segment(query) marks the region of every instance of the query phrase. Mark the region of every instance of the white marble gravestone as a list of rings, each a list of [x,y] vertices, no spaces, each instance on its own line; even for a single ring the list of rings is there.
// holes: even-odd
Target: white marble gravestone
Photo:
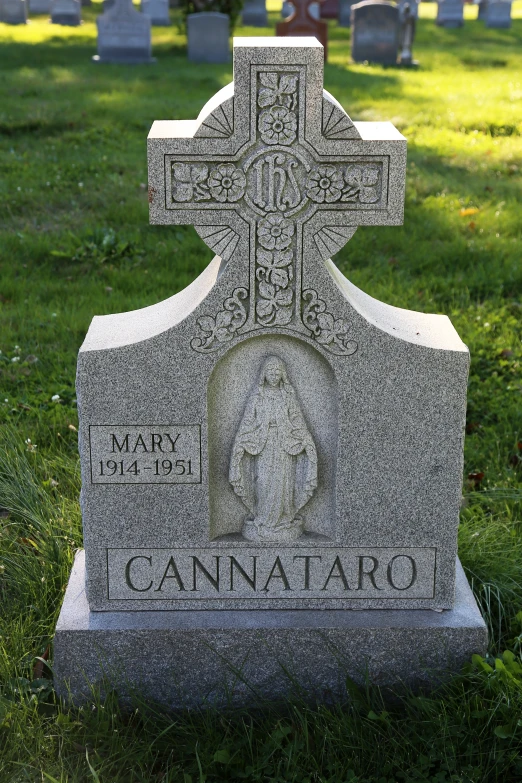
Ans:
[[[286,695],[297,682],[311,698],[344,697],[346,673],[387,685],[400,678],[411,686],[435,676],[427,670],[457,667],[486,645],[485,627],[456,556],[469,353],[446,316],[410,312],[379,302],[351,284],[330,259],[361,227],[402,224],[407,140],[388,122],[354,123],[323,86],[324,51],[315,38],[235,39],[234,82],[214,95],[194,121],[156,121],[148,138],[150,219],[156,225],[191,224],[216,257],[185,291],[142,310],[94,318],[79,355],[77,380],[85,551],[77,557],[56,632],[54,669],[59,692],[80,701],[105,678],[127,699],[133,689],[170,706],[251,702],[253,691],[273,699]]]
[[[93,62],[130,64],[151,63],[156,61],[151,55],[151,22],[149,18],[135,9],[131,0],[114,0],[113,4],[96,20],[98,33],[97,42],[98,54],[93,57]]]
[[[437,10],[436,25],[449,28],[456,28],[464,25],[464,4],[463,0],[437,0]]]
[[[150,19],[152,25],[159,26],[170,26],[171,23],[169,13],[169,0],[142,0],[141,5],[141,12]]]
[[[27,23],[27,0],[0,0],[0,22],[14,25]]]

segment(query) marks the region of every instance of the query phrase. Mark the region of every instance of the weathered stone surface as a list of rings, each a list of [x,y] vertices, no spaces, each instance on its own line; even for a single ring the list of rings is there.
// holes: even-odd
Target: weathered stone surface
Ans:
[[[142,0],[141,5],[141,12],[151,20],[151,24],[157,26],[169,26],[171,23],[169,15],[169,0]]]
[[[445,612],[394,610],[338,611],[283,611],[91,612],[86,599],[83,553],[78,553],[57,625],[54,647],[54,682],[60,696],[81,703],[90,699],[91,686],[116,689],[122,701],[128,701],[135,695],[171,708],[211,706],[247,706],[261,699],[279,700],[292,695],[304,697],[307,701],[346,700],[346,674],[363,685],[367,678],[381,687],[403,685],[415,688],[446,679],[449,671],[460,669],[474,653],[484,654],[487,643],[487,631],[460,564],[457,570],[457,588],[454,608]]]
[[[327,23],[322,21],[318,18],[320,13],[320,8],[317,3],[312,0],[290,0],[286,5],[287,11],[291,9],[292,13],[276,25],[276,36],[281,37],[315,37],[323,47],[324,51],[324,59],[327,60],[327,53],[328,31]]]
[[[53,0],[51,7],[51,23],[66,26],[77,26],[81,24],[81,4],[80,0]]]
[[[113,63],[134,64],[155,62],[151,55],[151,23],[149,18],[135,9],[131,0],[115,0],[102,15],[97,18],[98,40],[97,38],[98,54],[93,57],[94,61],[100,63]]]
[[[453,28],[463,26],[464,22],[463,11],[463,0],[438,0],[438,7],[436,21],[437,25],[449,28]]]
[[[196,63],[227,63],[230,59],[230,48],[229,43],[230,29],[230,21],[228,15],[215,12],[206,12],[187,15],[187,44],[189,61]]]
[[[246,0],[243,8],[242,17],[242,22],[244,26],[264,27],[268,26],[268,20],[266,6],[266,0]]]
[[[405,139],[388,123],[354,123],[322,86],[323,52],[315,39],[236,39],[233,83],[219,92],[193,121],[155,122],[149,135],[149,194],[151,221],[157,224],[192,224],[217,257],[186,290],[145,310],[94,318],[80,353],[77,380],[88,596],[92,610],[415,608],[452,608],[469,353],[446,317],[409,312],[380,303],[352,286],[329,259],[362,226],[399,225],[403,218]]]
[[[14,25],[27,23],[27,0],[0,0],[0,21],[5,23]]]
[[[382,0],[365,0],[352,6],[351,15],[352,33],[352,48],[351,52],[354,62],[371,62],[392,65],[396,64],[399,46],[399,12],[398,7]]]
[[[495,1],[489,0],[486,6],[484,20],[487,28],[494,29],[507,29],[511,27],[511,0],[497,0]]]

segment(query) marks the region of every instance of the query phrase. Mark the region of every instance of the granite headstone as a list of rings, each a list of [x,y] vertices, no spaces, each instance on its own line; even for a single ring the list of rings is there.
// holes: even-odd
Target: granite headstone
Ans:
[[[230,29],[230,21],[228,15],[216,12],[202,12],[188,15],[187,20],[187,41],[188,61],[196,63],[227,63],[230,59],[230,47],[229,43]]]
[[[484,21],[486,16],[486,12],[488,1],[489,0],[481,0],[478,5],[478,13],[477,18],[482,21]]]
[[[464,25],[464,4],[463,0],[438,0],[438,4],[436,21],[436,25],[448,28],[456,28]]]
[[[384,0],[365,0],[352,6],[352,48],[351,52],[354,62],[370,62],[391,65],[396,64],[398,54],[400,25],[398,7]]]
[[[151,55],[151,23],[149,18],[136,10],[133,5],[132,0],[115,0],[112,6],[97,18],[97,25],[98,35],[97,42],[98,54],[93,57],[93,61],[99,63],[111,63],[130,64],[151,63],[156,61]]]
[[[31,14],[50,14],[51,4],[52,0],[29,0],[29,10]]]
[[[276,25],[276,36],[281,37],[308,37],[313,36],[322,44],[324,51],[324,57],[326,62],[327,56],[328,28],[327,23],[319,19],[315,12],[319,5],[313,0],[290,0],[287,4],[292,7],[293,13],[281,22]]]
[[[51,23],[64,26],[78,26],[82,23],[81,16],[81,4],[80,0],[52,0],[51,9]]]
[[[485,16],[484,20],[487,28],[494,29],[507,29],[511,27],[511,10],[512,4],[511,0],[490,0],[487,4]]]
[[[171,23],[169,13],[169,0],[142,0],[141,5],[141,10],[142,14],[150,19],[151,25],[158,26],[170,26]]]
[[[468,352],[447,317],[407,311],[379,302],[350,283],[330,259],[361,226],[393,226],[402,224],[407,141],[389,122],[354,122],[323,86],[323,50],[315,38],[247,38],[234,41],[234,81],[211,98],[196,120],[154,122],[148,138],[150,220],[157,225],[191,224],[215,256],[201,276],[177,295],[139,311],[94,317],[79,355],[77,381],[85,554],[78,554],[55,633],[54,673],[59,694],[78,703],[90,697],[92,686],[116,688],[122,701],[136,693],[171,707],[251,703],[256,695],[277,700],[299,685],[309,699],[346,698],[346,674],[360,682],[426,684],[485,649],[486,629],[456,555],[456,538],[461,494]]]
[[[243,8],[242,17],[242,23],[244,26],[263,27],[268,27],[268,19],[266,5],[266,0],[246,0]]]
[[[359,0],[339,0],[339,10],[338,23],[340,27],[347,27],[347,28],[351,26],[351,12],[352,6]]]
[[[0,22],[13,25],[23,24],[27,24],[27,0],[0,0]]]

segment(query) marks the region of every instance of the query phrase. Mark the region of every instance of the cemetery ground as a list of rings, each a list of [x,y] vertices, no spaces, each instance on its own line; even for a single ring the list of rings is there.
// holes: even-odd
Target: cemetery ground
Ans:
[[[1,182],[0,275],[0,781],[206,782],[231,780],[351,783],[520,781],[522,775],[522,293],[520,176],[522,169],[522,2],[517,0],[512,30],[487,30],[475,19],[477,7],[467,7],[464,29],[442,30],[434,25],[435,5],[423,4],[414,52],[422,67],[418,71],[349,65],[349,31],[332,24],[325,84],[356,120],[391,120],[409,140],[405,226],[360,229],[335,260],[345,275],[371,296],[400,307],[448,314],[471,352],[464,485],[459,544],[461,558],[491,633],[488,658],[474,658],[462,673],[429,695],[398,694],[392,701],[375,689],[351,687],[351,705],[312,708],[301,699],[276,707],[261,703],[252,711],[167,716],[141,702],[131,714],[120,711],[113,697],[80,710],[57,703],[52,690],[52,636],[75,551],[81,544],[75,377],[76,355],[93,315],[140,308],[166,298],[187,285],[208,263],[212,254],[191,228],[149,226],[147,204],[146,136],[153,119],[194,118],[208,98],[232,79],[231,66],[189,66],[178,27],[153,30],[154,66],[94,66],[96,5],[82,9],[84,26],[73,29],[49,25],[43,16],[24,28],[1,25],[0,120]],[[235,34],[266,34],[272,31],[239,28]]]

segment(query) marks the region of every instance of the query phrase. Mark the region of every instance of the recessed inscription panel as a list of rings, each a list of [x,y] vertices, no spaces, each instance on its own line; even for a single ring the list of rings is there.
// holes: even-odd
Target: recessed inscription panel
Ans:
[[[177,425],[93,425],[89,426],[91,482],[97,484],[181,484],[201,482],[201,438],[199,425]]]
[[[201,599],[206,603],[212,599],[253,599],[262,603],[264,599],[370,599],[425,599],[433,597],[436,555],[435,548],[309,548],[269,548],[253,547],[225,550],[216,547],[205,549],[107,549],[108,600],[168,600],[177,601]]]

